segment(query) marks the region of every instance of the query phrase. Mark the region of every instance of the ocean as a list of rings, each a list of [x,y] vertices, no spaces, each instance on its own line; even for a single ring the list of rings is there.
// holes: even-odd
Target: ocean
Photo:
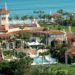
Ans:
[[[74,12],[75,10],[75,0],[0,0],[0,8],[4,6],[5,2],[7,2],[7,7],[9,11],[11,16],[18,15],[33,15],[34,13],[32,12],[39,10],[43,10],[44,12],[50,14],[48,13],[53,13],[60,9],[63,9],[65,11]]]

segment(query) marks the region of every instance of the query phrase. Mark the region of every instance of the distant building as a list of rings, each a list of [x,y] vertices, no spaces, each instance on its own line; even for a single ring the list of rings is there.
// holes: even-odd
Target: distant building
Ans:
[[[9,23],[8,16],[9,18],[9,13],[6,7],[6,6],[0,9],[0,38],[5,38],[9,36],[5,33],[9,30]]]
[[[42,30],[45,28],[40,27],[40,26],[36,20],[34,19],[32,23],[30,24],[13,24],[15,25],[11,24],[10,26],[9,22],[9,18],[8,20],[9,16],[9,13],[6,6],[4,8],[0,9],[0,36],[1,38],[6,37],[4,38],[9,37],[12,35],[13,35],[22,30],[25,32],[30,32],[34,34],[34,33],[37,34],[41,34],[39,35],[43,34],[47,34],[48,36],[47,40],[46,38],[46,43],[49,44],[50,44],[52,40],[56,39],[63,40],[65,39],[64,32],[60,30]],[[55,16],[60,16],[58,14],[54,14],[56,15],[52,15]],[[23,26],[23,29],[20,29],[21,26]],[[36,37],[34,36],[32,36],[34,38],[35,37],[36,40]]]
[[[5,28],[5,30],[8,30],[9,28],[9,23],[8,16],[9,18],[9,13],[6,7],[2,7],[4,8],[0,9],[0,26],[6,27]]]

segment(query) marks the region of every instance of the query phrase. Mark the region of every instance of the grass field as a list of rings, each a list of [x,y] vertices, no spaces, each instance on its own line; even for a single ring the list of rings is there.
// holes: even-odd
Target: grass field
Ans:
[[[45,71],[49,72],[53,72],[53,73],[60,70],[65,72],[69,72],[68,73],[68,75],[75,75],[75,65],[71,65],[59,64],[55,64],[51,65],[52,64],[48,65],[41,65],[31,66],[35,69],[37,69],[37,67],[40,71],[41,73],[42,68],[45,73]],[[51,75],[55,75],[57,74],[53,74]],[[64,75],[65,75],[65,74],[61,74]],[[59,74],[58,73],[58,75],[59,75]],[[66,75],[67,75],[67,74],[66,74]]]
[[[49,29],[57,30],[61,30],[65,29],[66,32],[69,32],[69,26],[56,25],[44,24],[39,24],[43,27],[45,27]],[[75,35],[75,26],[71,26],[71,29],[74,35]]]
[[[56,65],[51,65],[50,68],[53,68],[55,70],[63,70],[67,71],[71,73],[71,75],[75,75],[75,65],[66,65],[62,64],[58,64]]]

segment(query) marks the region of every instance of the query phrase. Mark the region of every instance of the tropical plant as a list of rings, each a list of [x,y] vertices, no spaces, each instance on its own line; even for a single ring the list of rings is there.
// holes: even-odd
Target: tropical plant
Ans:
[[[41,20],[44,14],[44,12],[45,11],[39,10],[32,12],[35,13],[40,20]]]
[[[59,13],[63,15],[65,13],[63,9],[61,9],[56,12]]]
[[[21,48],[24,49],[22,48],[26,47],[26,42],[30,40],[30,38],[32,35],[32,33],[28,33],[27,31],[27,33],[22,31],[14,35],[16,39],[20,39],[21,42],[17,41],[19,42],[19,45],[21,43]],[[17,42],[16,44],[18,45]]]
[[[23,20],[25,20],[29,18],[28,15],[25,15],[20,18]]]
[[[21,18],[17,15],[13,17],[15,18],[13,19],[19,20]]]
[[[0,62],[0,73],[7,75],[26,75],[24,74],[29,75],[30,75],[31,67],[32,59],[31,58],[26,56],[25,58],[21,58],[21,59],[8,62],[9,61],[4,61]]]
[[[9,17],[9,21],[13,20],[12,19],[12,17]]]
[[[53,42],[52,40],[50,52],[53,58],[54,56],[57,60],[58,58],[58,61],[64,63],[65,61],[65,52],[67,49],[67,45],[63,43],[64,44],[60,44],[59,41],[54,40]]]
[[[17,52],[16,55],[17,58],[23,58],[27,55],[25,53],[21,52]]]

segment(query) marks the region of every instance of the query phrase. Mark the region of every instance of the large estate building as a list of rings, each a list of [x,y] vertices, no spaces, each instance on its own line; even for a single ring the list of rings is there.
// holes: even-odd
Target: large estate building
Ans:
[[[4,8],[0,9],[0,27],[1,25],[0,29],[2,27],[3,28],[4,26],[5,30],[7,30],[9,29],[9,23],[8,16],[9,18],[9,13],[6,7],[2,7]]]
[[[59,30],[49,30],[42,27],[40,27],[40,26],[36,20],[32,20],[34,21],[30,24],[16,24],[12,25],[12,23],[10,26],[9,21],[9,13],[6,7],[2,7],[4,8],[0,9],[0,38],[6,38],[10,37],[10,36],[15,34],[21,31],[22,30],[24,32],[31,32],[33,35],[32,38],[37,39],[37,38],[34,34],[40,34],[38,35],[45,34],[48,36],[46,40],[46,44],[50,45],[52,40],[57,39],[57,40],[61,40],[62,41],[66,39],[66,33],[62,30],[63,31]]]
[[[45,45],[51,45],[51,43],[53,40],[64,41],[64,40],[68,42],[69,40],[71,44],[72,43],[75,37],[73,36],[71,31],[71,27],[69,27],[69,31],[67,34],[64,29],[62,30],[52,30],[45,28],[41,27],[38,23],[37,20],[34,19],[33,22],[29,23],[31,24],[25,24],[27,23],[21,24],[22,23],[18,24],[20,23],[12,24],[12,21],[10,25],[9,18],[9,13],[6,6],[2,8],[0,10],[0,38],[4,38],[5,40],[6,41],[3,40],[6,45],[5,49],[7,49],[7,50],[16,48],[16,45],[14,40],[12,41],[10,41],[10,38],[14,36],[16,34],[20,32],[24,32],[28,33],[28,32],[32,33],[32,37],[31,35],[30,39],[34,39],[34,40],[39,42],[40,44],[39,40],[41,39],[37,37],[39,36],[40,37],[41,35],[45,35]],[[75,41],[73,46],[72,44],[72,46],[69,51],[68,53],[73,54],[75,54],[75,49],[74,51],[75,47]],[[23,39],[20,39],[20,43],[21,41]],[[57,15],[56,13],[55,17]],[[14,21],[16,21],[15,19]],[[36,36],[37,34],[38,36]]]

